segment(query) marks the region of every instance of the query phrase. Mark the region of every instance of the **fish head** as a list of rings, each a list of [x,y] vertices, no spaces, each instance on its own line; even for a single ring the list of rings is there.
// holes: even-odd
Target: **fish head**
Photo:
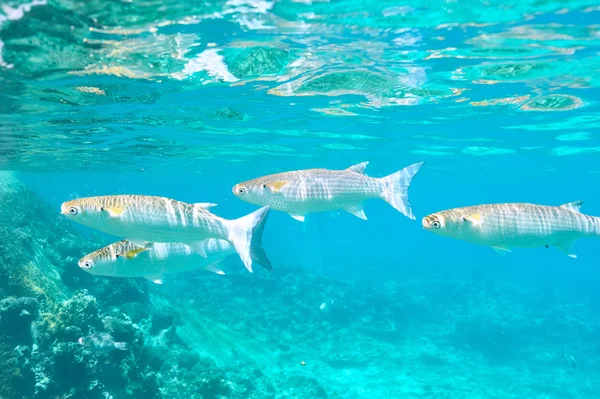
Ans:
[[[86,198],[81,198],[64,202],[61,206],[61,213],[74,221],[85,225],[96,224],[104,220],[108,221],[110,218],[110,214],[106,212],[102,197],[90,197]]]
[[[81,258],[78,262],[79,267],[90,274],[108,276],[115,276],[118,265],[125,259],[119,255],[127,251],[127,245],[134,245],[124,240],[99,249]]]
[[[454,227],[452,218],[444,212],[440,212],[425,216],[422,220],[422,224],[423,228],[435,234],[447,236],[452,235]]]
[[[236,184],[232,189],[233,194],[240,199],[246,202],[251,203],[257,205],[268,205],[268,199],[265,194],[263,186],[260,183],[258,179],[251,180]]]
[[[422,220],[422,224],[423,228],[433,233],[444,236],[460,239],[465,239],[476,233],[476,227],[471,223],[465,222],[465,218],[468,217],[468,210],[465,208],[459,208],[455,209],[447,210],[425,216]]]
[[[278,173],[257,178],[240,183],[234,186],[232,190],[235,196],[247,202],[261,206],[268,206],[275,207],[281,202],[282,198],[286,198],[295,191],[290,191],[290,187],[294,186],[290,183],[290,176],[286,173]]]

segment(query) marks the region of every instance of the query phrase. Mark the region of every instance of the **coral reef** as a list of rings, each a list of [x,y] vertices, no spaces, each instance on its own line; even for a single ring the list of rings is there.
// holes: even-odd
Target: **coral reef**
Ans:
[[[359,279],[348,281],[318,276],[298,266],[278,265],[275,273],[248,273],[239,262],[224,262],[225,276],[191,271],[170,276],[161,287],[144,280],[95,277],[78,269],[76,259],[106,242],[100,237],[85,238],[9,174],[0,173],[0,201],[8,206],[0,207],[0,363],[5,368],[0,376],[0,399],[108,398],[279,399],[347,398],[534,398],[571,399],[597,396],[600,328],[597,303],[580,301],[558,293],[488,280],[477,275],[412,272],[378,281]],[[77,342],[95,331],[108,334],[117,342],[126,342],[127,350],[95,351]]]
[[[206,369],[207,360],[194,353],[178,336],[173,317],[165,309],[153,307],[145,281],[119,279],[98,279],[79,270],[75,261],[85,253],[103,244],[88,241],[48,208],[29,190],[8,173],[0,172],[0,199],[5,206],[0,211],[0,274],[3,278],[0,291],[0,361],[7,371],[0,378],[0,398],[23,398],[156,398],[181,397],[179,386],[198,380],[189,397],[214,397],[230,390],[225,378],[218,370]],[[108,332],[117,342],[126,342],[129,350],[95,353],[77,342],[93,331]]]

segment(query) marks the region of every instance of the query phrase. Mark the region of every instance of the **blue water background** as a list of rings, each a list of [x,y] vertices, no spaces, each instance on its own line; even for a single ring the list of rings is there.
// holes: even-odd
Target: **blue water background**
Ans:
[[[589,326],[597,326],[600,315],[598,244],[596,239],[583,239],[575,243],[576,260],[553,248],[518,250],[501,257],[491,249],[435,235],[422,230],[421,217],[439,210],[482,203],[521,202],[556,205],[583,199],[583,213],[600,216],[600,127],[597,83],[583,88],[560,83],[565,76],[573,76],[583,60],[588,60],[587,77],[594,80],[598,67],[590,67],[589,60],[598,57],[597,39],[570,56],[538,56],[555,67],[537,76],[485,84],[474,83],[478,76],[453,80],[450,72],[490,62],[525,62],[529,59],[440,58],[432,61],[417,60],[407,65],[425,68],[427,80],[450,92],[451,87],[465,88],[466,102],[454,102],[456,97],[406,106],[361,107],[350,108],[357,116],[333,116],[312,110],[338,106],[337,101],[355,105],[365,101],[364,95],[275,97],[260,88],[276,86],[274,82],[250,81],[244,85],[210,84],[181,91],[187,82],[130,81],[112,76],[63,76],[55,80],[35,82],[43,87],[86,85],[101,87],[126,82],[127,90],[160,94],[154,102],[120,104],[107,101],[39,114],[12,115],[11,123],[35,128],[37,136],[6,136],[15,140],[6,169],[18,170],[18,177],[43,197],[58,213],[63,200],[96,195],[125,194],[159,195],[189,202],[213,202],[219,205],[211,211],[226,218],[237,218],[258,208],[234,197],[230,191],[235,183],[270,173],[315,167],[341,169],[368,160],[367,175],[382,177],[415,162],[425,161],[408,191],[416,220],[409,220],[380,199],[365,203],[366,222],[342,211],[308,215],[304,225],[283,213],[272,211],[265,229],[264,246],[274,267],[274,279],[282,266],[297,265],[327,280],[349,280],[365,290],[394,281],[411,286],[447,280],[481,281],[530,293],[538,302],[521,303],[522,317],[534,318],[555,303],[589,307]],[[568,347],[580,361],[579,375],[564,381],[564,397],[597,397],[582,388],[588,375],[597,375],[598,346],[590,351],[597,330],[583,331],[578,326],[564,336],[566,320],[560,326],[563,335],[555,342],[544,342],[558,353]],[[557,94],[580,97],[583,107],[560,111],[525,111],[521,103],[480,107],[468,103],[526,95],[530,96]],[[502,24],[483,27],[466,27],[443,32],[446,40],[441,44],[432,39],[441,34],[439,30],[420,28],[421,45],[407,44],[404,48],[421,49],[471,48],[462,41],[482,33],[495,34],[508,27]],[[250,41],[262,34],[242,29],[230,21],[210,20],[194,25],[163,26],[160,33],[201,33],[203,46],[234,33]],[[600,11],[534,15],[526,24],[558,23],[589,27],[600,21]],[[227,107],[252,117],[251,121],[213,120],[196,129],[178,124],[180,117],[207,121],[207,115]],[[322,34],[328,44],[346,45],[369,35]],[[512,308],[490,309],[499,324],[513,320]],[[455,307],[452,295],[422,299]],[[561,141],[560,135],[583,133],[590,135],[581,141]],[[393,383],[394,372],[381,370],[381,385]],[[423,339],[427,339],[428,320],[413,322],[412,327],[423,325]],[[518,388],[511,387],[501,397],[520,397]],[[165,291],[170,283],[167,278],[165,286],[150,286],[153,292]],[[569,365],[556,362],[551,371],[561,368],[570,373]],[[554,324],[539,327],[551,336]],[[521,348],[538,344],[532,340],[519,343]],[[328,382],[332,376],[315,374],[318,379]],[[545,389],[535,386],[535,372],[530,384],[540,393]],[[254,274],[269,273],[256,266]],[[532,330],[530,337],[547,336]],[[339,385],[353,384],[350,376]],[[106,236],[106,244],[120,238]],[[497,387],[506,384],[499,374]],[[76,225],[86,235],[93,231]],[[390,62],[392,67],[402,67],[406,64]],[[476,358],[477,350],[465,351]],[[423,84],[416,75],[416,88]],[[523,22],[509,22],[509,28]],[[458,382],[461,376],[448,374]],[[223,297],[237,294],[224,291]]]
[[[379,162],[371,157],[367,173],[373,176],[383,176],[416,161],[426,162],[413,181],[409,194],[416,220],[407,219],[381,200],[369,200],[364,207],[369,221],[363,221],[343,211],[311,214],[304,225],[281,212],[271,212],[265,234],[264,245],[276,271],[278,264],[298,264],[312,271],[335,277],[367,279],[379,282],[405,274],[461,274],[476,273],[525,285],[538,285],[549,290],[564,290],[581,295],[590,300],[600,300],[597,294],[597,244],[594,239],[582,239],[575,244],[578,260],[571,259],[555,248],[517,249],[505,256],[498,255],[492,249],[433,235],[421,228],[421,217],[439,210],[482,203],[521,202],[555,205],[582,199],[584,203],[582,211],[591,215],[600,215],[600,204],[596,173],[589,170],[590,161],[596,161],[595,156],[568,157],[556,171],[538,171],[535,157],[502,156],[502,165],[477,172],[478,162],[456,162],[454,168],[436,168],[436,159],[398,157],[396,162]],[[35,189],[59,211],[62,201],[76,197],[128,193],[164,196],[190,202],[213,202],[218,204],[213,213],[228,218],[236,218],[255,210],[255,206],[242,202],[231,194],[232,185],[247,179],[280,170],[312,167],[343,168],[363,159],[354,157],[344,161],[341,157],[333,160],[287,163],[283,167],[263,168],[259,165],[230,166],[225,170],[214,170],[192,174],[177,170],[160,173],[99,173],[23,174],[22,179]],[[391,158],[388,152],[382,149],[382,158]],[[85,232],[87,228],[76,226]]]

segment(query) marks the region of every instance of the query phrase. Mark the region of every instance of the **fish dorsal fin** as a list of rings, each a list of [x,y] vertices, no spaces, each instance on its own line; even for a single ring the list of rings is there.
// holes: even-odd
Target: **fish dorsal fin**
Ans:
[[[285,186],[289,183],[288,182],[282,181],[277,181],[275,182],[267,183],[262,186],[267,189],[272,193],[280,193],[284,186]]]
[[[213,207],[217,206],[217,204],[215,203],[195,203],[194,206],[207,210]]]
[[[139,247],[146,247],[148,244],[148,242],[143,240],[135,239],[127,239],[128,242]]]
[[[583,204],[583,201],[581,200],[577,201],[564,204],[559,207],[566,209],[567,209],[573,212],[580,213],[581,213],[580,209]]]
[[[474,214],[467,216],[466,216],[463,218],[465,221],[470,223],[474,225],[478,225],[481,224],[481,215],[477,213],[478,214]]]
[[[347,170],[360,174],[365,174],[365,170],[367,166],[370,163],[367,161],[349,167]]]

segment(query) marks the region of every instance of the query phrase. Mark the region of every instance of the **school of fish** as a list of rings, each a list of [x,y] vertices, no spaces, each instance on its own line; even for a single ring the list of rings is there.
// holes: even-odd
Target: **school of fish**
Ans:
[[[408,197],[409,186],[423,163],[415,163],[382,178],[366,176],[367,161],[340,170],[312,169],[291,171],[267,175],[233,185],[232,193],[241,200],[262,207],[255,211],[238,219],[228,220],[211,213],[214,203],[187,203],[164,197],[137,195],[115,195],[81,198],[65,202],[61,206],[61,213],[75,222],[124,239],[90,253],[79,260],[79,267],[91,274],[116,277],[141,277],[161,285],[166,274],[201,269],[224,275],[220,265],[226,258],[236,254],[250,273],[255,262],[272,272],[272,266],[262,245],[262,236],[270,209],[285,212],[298,221],[304,221],[308,213],[343,210],[363,220],[367,219],[363,206],[368,199],[382,199],[407,218],[415,219]],[[556,247],[574,259],[573,243],[581,237],[600,237],[600,218],[581,214],[582,200],[558,206],[551,206],[521,203],[487,204],[444,210],[425,216],[422,220],[422,227],[432,233],[490,247],[503,255],[514,248]]]

